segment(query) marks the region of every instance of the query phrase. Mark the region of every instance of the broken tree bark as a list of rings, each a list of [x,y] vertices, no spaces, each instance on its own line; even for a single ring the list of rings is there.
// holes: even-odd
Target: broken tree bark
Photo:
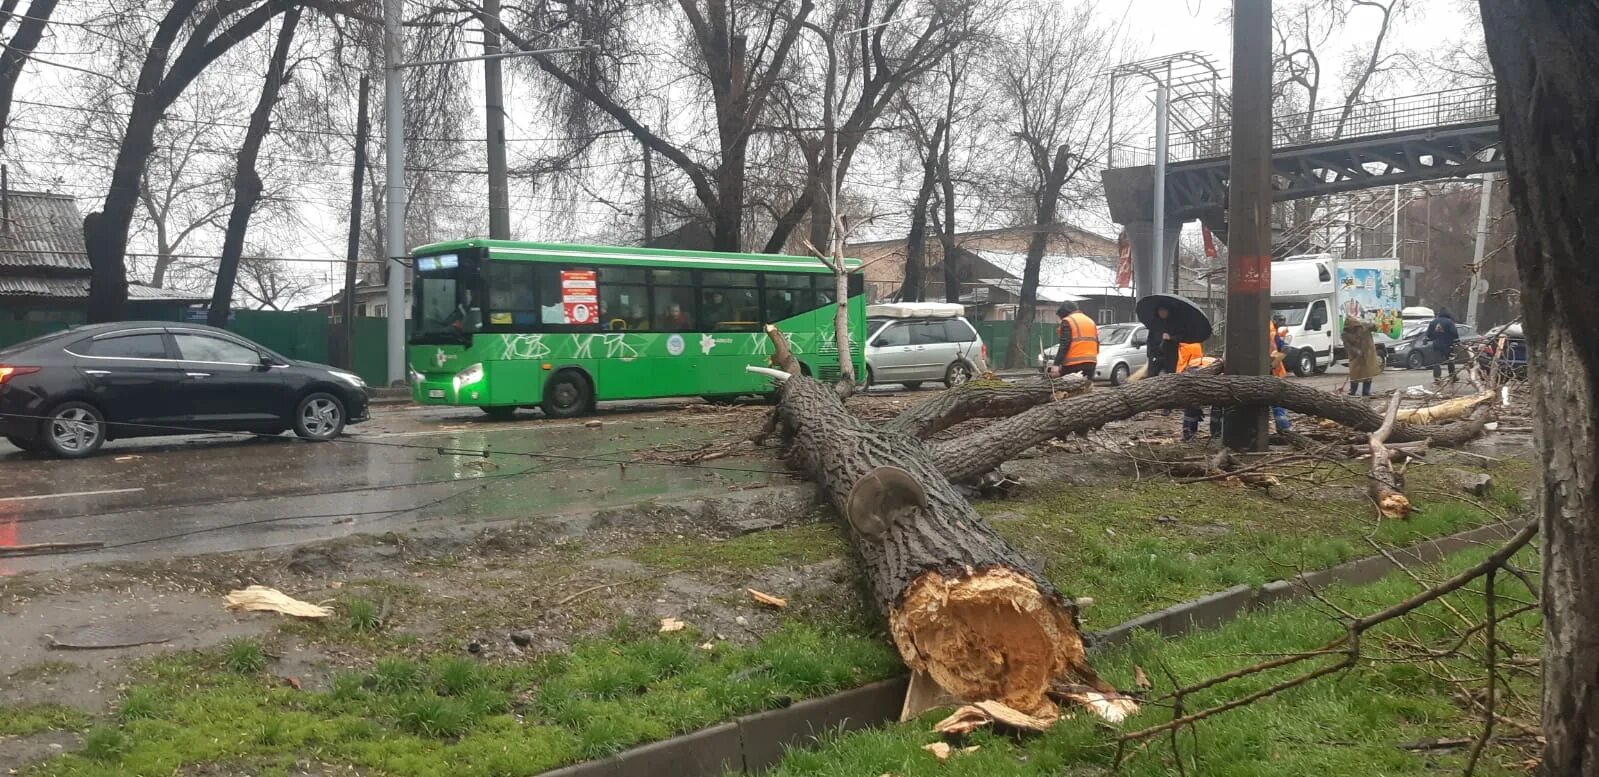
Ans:
[[[1424,407],[1398,411],[1397,422],[1409,424],[1428,424],[1468,417],[1476,407],[1492,399],[1495,394],[1491,391],[1484,391],[1474,395],[1452,399]]]
[[[1304,414],[1326,418],[1357,431],[1370,433],[1381,427],[1383,418],[1358,399],[1330,394],[1304,385],[1269,376],[1231,376],[1189,372],[1160,376],[1112,390],[1096,391],[1033,408],[955,440],[934,444],[930,453],[937,470],[952,482],[963,482],[981,476],[1029,448],[1054,437],[1093,429],[1152,410],[1218,406],[1275,405]],[[1396,442],[1427,441],[1435,447],[1456,447],[1483,434],[1483,420],[1476,416],[1468,420],[1440,426],[1416,426],[1396,423],[1388,439]]]
[[[1030,408],[1088,390],[1091,383],[1081,375],[1071,375],[1054,380],[1042,377],[1023,381],[975,380],[943,392],[906,410],[889,422],[888,427],[920,439],[925,439],[965,421],[981,418],[1009,417]]]
[[[1393,467],[1390,452],[1385,443],[1395,427],[1401,395],[1395,392],[1390,401],[1382,425],[1370,436],[1368,444],[1371,460],[1368,481],[1368,495],[1382,517],[1405,520],[1415,510],[1403,492],[1403,474]]]
[[[1052,714],[1056,707],[1047,695],[1051,685],[1062,681],[1082,683],[1113,698],[1121,699],[1088,665],[1078,628],[1075,605],[982,521],[969,504],[937,470],[921,442],[900,428],[876,427],[850,414],[830,387],[799,375],[792,358],[780,352],[777,360],[788,372],[765,371],[782,381],[776,418],[779,431],[791,445],[794,459],[823,487],[849,526],[851,538],[900,656],[912,670],[924,672],[953,697],[965,701],[995,700],[1027,714]]]

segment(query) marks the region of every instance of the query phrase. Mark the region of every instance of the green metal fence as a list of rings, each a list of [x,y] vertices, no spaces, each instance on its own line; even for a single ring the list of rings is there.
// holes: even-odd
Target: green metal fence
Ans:
[[[1005,360],[1014,325],[1014,321],[978,321],[973,323],[988,347],[992,365],[999,368],[1005,367]],[[1034,322],[1031,327],[1025,349],[1027,360],[1020,366],[1028,368],[1035,367],[1037,354],[1045,348],[1057,342],[1055,322]]]

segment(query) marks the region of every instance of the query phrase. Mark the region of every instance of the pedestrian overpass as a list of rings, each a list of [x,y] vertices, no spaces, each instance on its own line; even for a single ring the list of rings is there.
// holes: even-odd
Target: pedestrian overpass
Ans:
[[[1273,118],[1272,201],[1281,202],[1374,188],[1504,170],[1494,86],[1482,85],[1359,104],[1345,113],[1342,107]],[[1186,221],[1200,220],[1225,241],[1225,212],[1231,148],[1230,121],[1224,119],[1173,138],[1169,148],[1165,195],[1165,245],[1167,267],[1175,260],[1178,234]],[[1112,219],[1126,228],[1134,250],[1134,279],[1154,277],[1153,219],[1154,165],[1106,169],[1103,177]],[[1157,291],[1138,286],[1139,296]]]

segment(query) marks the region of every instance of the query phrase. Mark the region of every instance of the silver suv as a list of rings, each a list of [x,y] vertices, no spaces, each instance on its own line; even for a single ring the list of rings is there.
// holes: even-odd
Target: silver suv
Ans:
[[[869,334],[865,351],[868,384],[901,384],[910,389],[919,388],[924,381],[941,381],[950,387],[965,383],[988,369],[986,346],[970,322],[959,314],[950,315],[949,307],[959,311],[959,306],[924,303],[920,305],[904,304],[868,307],[868,329]]]

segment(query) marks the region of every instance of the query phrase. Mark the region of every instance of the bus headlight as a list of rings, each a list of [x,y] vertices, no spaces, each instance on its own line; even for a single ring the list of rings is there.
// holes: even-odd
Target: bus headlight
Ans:
[[[481,381],[484,377],[484,371],[480,362],[469,366],[456,374],[453,379],[453,386],[455,391],[459,393],[463,387],[471,385]]]

